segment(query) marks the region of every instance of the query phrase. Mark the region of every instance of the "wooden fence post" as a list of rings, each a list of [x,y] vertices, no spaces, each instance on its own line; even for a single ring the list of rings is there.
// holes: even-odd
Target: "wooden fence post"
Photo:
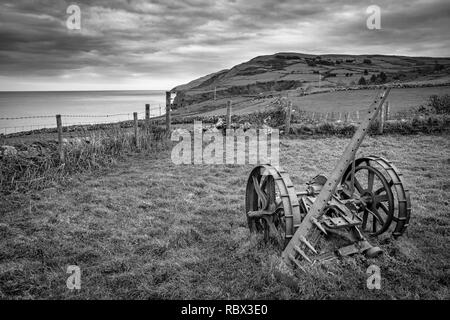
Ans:
[[[385,113],[385,109],[384,104],[380,108],[378,117],[379,121],[378,134],[383,134],[384,124]]]
[[[146,133],[148,134],[150,130],[150,104],[146,104],[145,107],[145,119]]]
[[[134,127],[135,143],[136,147],[138,147],[138,114],[137,112],[133,112],[134,123]]]
[[[232,103],[230,99],[228,102],[227,100],[227,109],[226,126],[227,130],[231,129],[231,124],[232,108]]]
[[[166,132],[168,136],[170,136],[171,130],[171,93],[170,91],[166,91]]]
[[[285,124],[285,134],[289,134],[290,132],[291,119],[292,109],[292,103],[293,102],[289,101],[287,103],[286,115]]]
[[[57,116],[56,114],[57,129],[58,139],[58,143],[59,157],[61,162],[64,163],[64,153],[63,149],[62,132],[62,125],[61,116],[59,113]]]

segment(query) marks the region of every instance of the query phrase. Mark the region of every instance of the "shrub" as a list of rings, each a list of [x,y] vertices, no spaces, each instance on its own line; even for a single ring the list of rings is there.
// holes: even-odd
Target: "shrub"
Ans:
[[[365,78],[363,77],[361,77],[358,82],[358,85],[366,85],[367,84]]]
[[[428,100],[428,106],[437,114],[450,114],[450,94],[446,94],[442,96],[434,95],[430,96]]]
[[[436,62],[434,66],[434,71],[440,71],[444,69],[444,66]]]

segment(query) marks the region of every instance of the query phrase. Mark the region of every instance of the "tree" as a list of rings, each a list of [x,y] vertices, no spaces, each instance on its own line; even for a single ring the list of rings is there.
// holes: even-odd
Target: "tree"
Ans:
[[[383,72],[382,71],[379,75],[380,79],[382,83],[386,82],[387,78],[386,74]]]
[[[366,68],[364,71],[364,75],[368,75],[368,70]]]
[[[377,80],[377,78],[375,74],[373,74],[370,79],[370,82],[375,83]]]
[[[363,77],[361,77],[358,82],[358,85],[366,85],[367,84],[365,78]]]

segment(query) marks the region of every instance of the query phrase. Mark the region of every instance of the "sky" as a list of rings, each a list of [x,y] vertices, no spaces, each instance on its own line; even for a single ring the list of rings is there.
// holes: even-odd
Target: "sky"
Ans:
[[[167,90],[210,73],[229,68],[258,56],[280,52],[295,52],[317,54],[337,53],[354,54],[382,54],[443,57],[450,57],[450,0],[355,1],[345,0],[332,1],[324,0],[157,0],[153,1],[131,0],[56,1],[52,0],[2,0],[0,4],[0,91],[19,90]],[[368,29],[366,21],[372,14],[365,11],[372,5],[380,7],[380,29]],[[75,21],[67,9],[71,4],[80,7],[80,29],[69,29],[66,23]]]

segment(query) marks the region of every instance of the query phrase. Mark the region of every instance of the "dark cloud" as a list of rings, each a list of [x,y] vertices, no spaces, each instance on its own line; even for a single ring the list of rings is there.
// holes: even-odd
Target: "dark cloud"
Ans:
[[[183,1],[169,0],[146,1],[142,0],[111,0],[80,1],[21,0],[0,2],[0,88],[14,89],[15,83],[20,90],[24,82],[28,85],[37,79],[63,89],[78,83],[101,83],[107,88],[118,83],[129,88],[140,82],[139,88],[171,87],[184,81],[240,63],[257,55],[286,51],[314,53],[354,53],[447,56],[450,51],[450,41],[447,35],[450,15],[450,4],[447,0],[437,1],[414,0],[410,1],[358,1],[344,0],[336,1],[314,0],[187,0]],[[66,9],[71,4],[79,4],[82,14],[82,28],[79,32],[66,29]],[[366,25],[366,8],[374,3],[381,8],[381,30],[367,30]]]

